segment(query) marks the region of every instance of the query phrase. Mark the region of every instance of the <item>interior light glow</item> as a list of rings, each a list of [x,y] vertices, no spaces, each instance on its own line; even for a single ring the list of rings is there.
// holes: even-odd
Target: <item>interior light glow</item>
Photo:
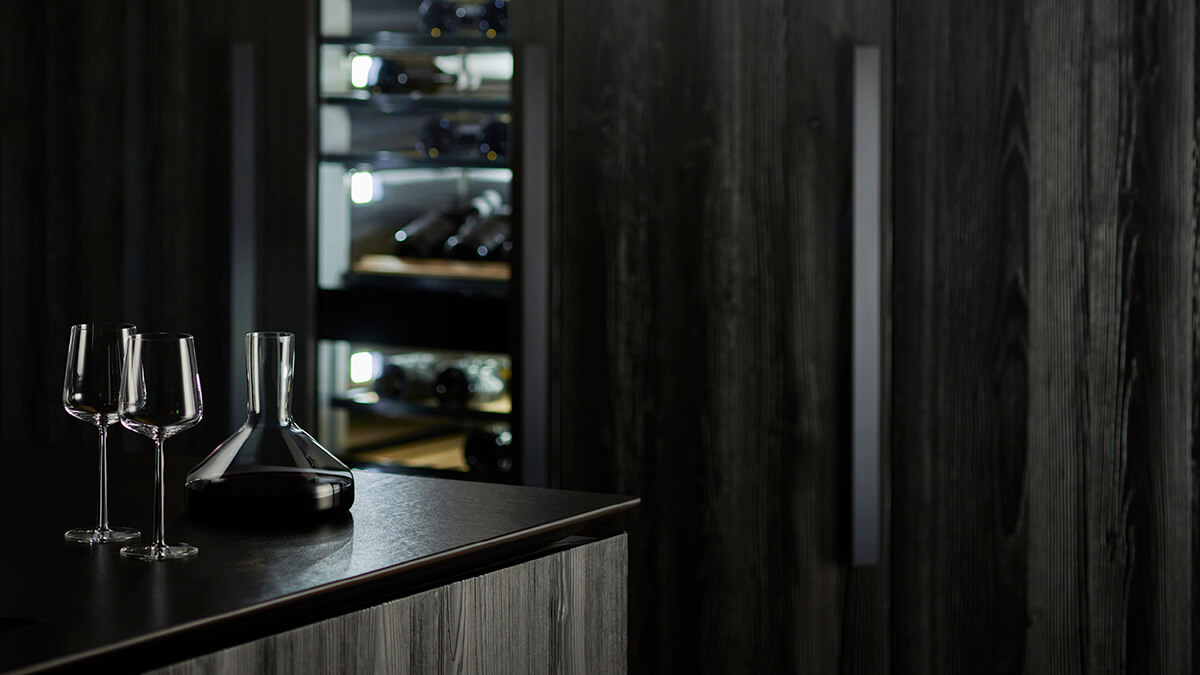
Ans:
[[[362,55],[355,55],[351,57],[351,85],[357,88],[365,88],[369,81],[369,77],[373,61],[372,56]]]
[[[372,352],[356,352],[350,356],[350,378],[353,383],[358,384],[366,383],[374,379],[374,358]]]
[[[362,171],[354,171],[350,177],[350,191],[351,201],[356,204],[366,204],[373,201],[375,189],[373,176],[370,172]]]
[[[463,55],[443,55],[434,57],[434,62],[437,67],[444,72],[464,77],[469,75],[487,80],[512,80],[514,67],[512,53],[498,52],[496,53],[471,53]]]

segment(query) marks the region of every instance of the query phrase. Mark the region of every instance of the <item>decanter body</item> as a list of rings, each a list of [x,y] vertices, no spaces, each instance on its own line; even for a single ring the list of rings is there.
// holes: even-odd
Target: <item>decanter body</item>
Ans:
[[[246,422],[192,470],[186,480],[186,502],[189,512],[202,516],[257,519],[301,519],[321,514],[346,512],[354,501],[354,480],[350,470],[292,420],[291,402],[294,361],[294,335],[281,332],[253,332],[246,335],[248,397]]]

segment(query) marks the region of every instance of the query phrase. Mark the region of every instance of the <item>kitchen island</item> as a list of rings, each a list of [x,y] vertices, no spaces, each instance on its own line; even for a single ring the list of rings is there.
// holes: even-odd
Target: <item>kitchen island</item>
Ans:
[[[116,545],[92,546],[62,541],[62,532],[94,521],[94,471],[44,472],[45,480],[19,483],[0,497],[6,523],[0,572],[0,673],[75,670],[82,672],[439,672],[444,671],[623,672],[625,660],[626,548],[623,533],[583,528],[637,504],[635,498],[356,471],[356,502],[348,515],[311,523],[288,525],[200,521],[182,512],[182,466],[172,470],[168,459],[166,540],[195,544],[201,551],[194,559],[151,563],[122,558]],[[148,455],[118,457],[110,486],[112,522],[151,531],[152,461]],[[31,459],[35,448],[3,448]]]

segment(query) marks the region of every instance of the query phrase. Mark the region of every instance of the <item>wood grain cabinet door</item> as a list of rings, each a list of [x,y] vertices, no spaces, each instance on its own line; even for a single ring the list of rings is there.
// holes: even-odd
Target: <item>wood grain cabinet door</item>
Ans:
[[[631,671],[639,672],[883,672],[886,667],[886,566],[856,570],[847,565],[849,427],[852,65],[855,44],[879,44],[890,71],[890,2],[630,2],[606,1],[562,4],[560,126],[556,134],[556,210],[551,229],[549,416],[552,479],[561,487],[624,491],[644,500],[630,520]]]

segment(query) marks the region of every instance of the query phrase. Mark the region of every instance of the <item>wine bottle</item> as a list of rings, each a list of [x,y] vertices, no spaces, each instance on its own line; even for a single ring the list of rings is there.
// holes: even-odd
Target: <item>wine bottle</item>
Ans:
[[[476,122],[470,122],[444,117],[432,117],[422,125],[416,145],[416,150],[431,158],[442,156],[468,156],[480,148],[482,142],[483,124]]]
[[[482,126],[479,135],[479,151],[483,156],[492,161],[507,159],[509,147],[509,125],[507,121],[494,118]]]
[[[447,255],[453,258],[467,260],[506,260],[512,248],[510,214],[506,211],[494,213],[486,218],[473,220],[470,227],[466,224],[453,236],[448,239],[445,246]]]
[[[494,38],[507,34],[508,30],[508,12],[506,0],[485,0],[478,9],[476,25],[479,31],[487,38]]]
[[[472,199],[471,205],[477,208],[481,216],[485,217],[501,210],[505,208],[504,198],[498,190],[494,189],[487,189],[482,191]],[[480,200],[480,204],[475,203]]]
[[[438,256],[442,250],[447,239],[458,230],[465,216],[464,212],[459,210],[435,209],[423,214],[395,232],[394,254],[399,257],[408,257],[425,258]]]
[[[453,87],[457,84],[457,76],[443,71],[437,67],[432,57],[425,55],[404,56],[402,60],[388,57],[368,57],[360,55],[354,59],[369,59],[369,65],[362,76],[363,80],[353,83],[374,93],[403,94],[418,92],[424,94],[434,94]],[[351,68],[361,67],[356,65]]]
[[[469,204],[475,210],[465,218],[457,232],[446,240],[444,247],[444,254],[448,257],[464,259],[475,259],[479,257],[467,253],[465,249],[460,250],[463,245],[463,240],[471,236],[472,232],[478,227],[480,223],[495,215],[502,214],[507,215],[512,211],[504,204],[502,195],[496,189],[489,189],[481,192]]]
[[[434,394],[442,406],[454,409],[466,408],[469,404],[485,403],[497,400],[503,396],[507,388],[503,375],[504,365],[499,359],[491,358],[482,359],[476,358],[452,361],[442,365],[434,384]]]
[[[464,26],[473,25],[485,38],[495,38],[506,34],[508,30],[508,12],[506,0],[486,0],[481,3],[460,4],[449,0],[424,0],[418,8],[422,30],[434,38],[456,33]]]
[[[464,458],[472,473],[491,478],[507,481],[515,481],[516,450],[513,444],[513,437],[509,424],[502,422],[473,428],[468,434],[464,446]]]
[[[416,257],[421,258],[438,257],[443,253],[447,240],[454,236],[465,223],[488,216],[501,206],[502,198],[497,190],[485,190],[470,201],[465,209],[434,209],[423,214],[395,232],[394,254],[400,257]]]
[[[468,13],[451,0],[423,0],[418,9],[422,30],[433,37],[439,37],[457,32]]]
[[[419,402],[433,398],[434,384],[438,371],[437,367],[438,361],[434,355],[426,353],[409,353],[390,357],[372,386],[376,393],[382,398],[412,402]]]

